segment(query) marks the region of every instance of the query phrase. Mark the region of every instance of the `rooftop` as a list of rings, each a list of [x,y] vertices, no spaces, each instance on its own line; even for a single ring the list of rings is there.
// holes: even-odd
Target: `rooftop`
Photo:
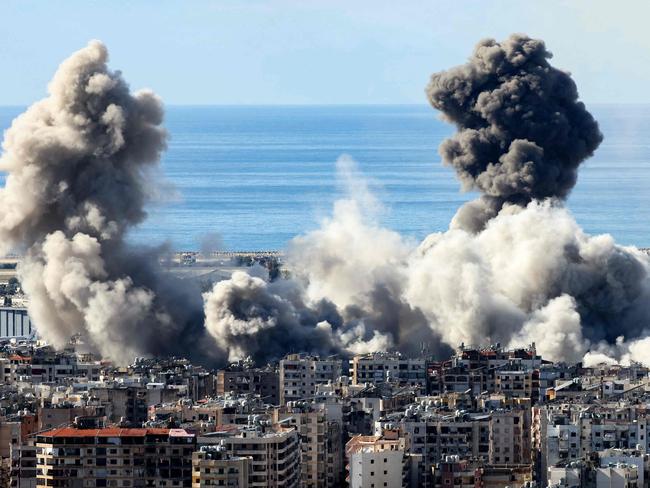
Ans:
[[[193,435],[182,429],[154,428],[121,428],[111,427],[100,429],[80,429],[72,427],[62,427],[39,433],[39,436],[44,437],[100,437],[144,437],[150,435],[168,435],[171,437],[190,437]]]

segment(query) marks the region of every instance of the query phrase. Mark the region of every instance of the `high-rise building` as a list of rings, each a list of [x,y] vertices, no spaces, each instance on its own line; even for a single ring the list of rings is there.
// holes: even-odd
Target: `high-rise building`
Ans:
[[[335,381],[341,376],[342,370],[342,363],[340,359],[336,358],[328,358],[324,359],[314,356],[299,354],[291,354],[282,359],[279,366],[280,378],[280,404],[283,405],[290,401],[300,400],[313,397],[316,393],[317,389],[317,385]]]
[[[325,405],[305,402],[293,402],[288,405],[274,411],[274,422],[280,422],[284,425],[295,427],[300,437],[302,488],[323,488],[340,486],[343,469],[342,435],[340,423],[328,417]]]
[[[199,451],[193,453],[192,460],[193,471],[192,478],[192,488],[202,488],[208,486],[227,486],[231,488],[245,488],[249,486],[249,476],[252,469],[252,458],[232,455],[227,450],[224,446],[219,445],[215,446],[202,446]]]
[[[402,386],[416,387],[422,395],[426,393],[426,383],[427,371],[425,359],[414,359],[406,358],[397,353],[373,353],[354,356],[351,362],[352,385],[390,383]]]
[[[296,429],[273,424],[269,421],[261,421],[244,426],[227,425],[224,429],[199,438],[198,442],[199,446],[216,445],[223,446],[230,455],[241,457],[250,457],[252,466],[247,487],[297,488],[300,484],[301,477],[300,454],[300,441]]]
[[[129,429],[118,428],[86,429],[67,427],[39,433],[36,438],[37,474],[37,487],[97,487],[104,486],[127,487],[191,487],[192,455],[195,449],[196,437],[182,429],[145,428]]]
[[[218,371],[216,375],[216,394],[223,395],[229,392],[237,395],[250,394],[255,394],[260,395],[264,402],[274,405],[279,405],[280,401],[280,395],[279,374],[277,370],[272,368],[254,368],[247,365],[237,363]]]

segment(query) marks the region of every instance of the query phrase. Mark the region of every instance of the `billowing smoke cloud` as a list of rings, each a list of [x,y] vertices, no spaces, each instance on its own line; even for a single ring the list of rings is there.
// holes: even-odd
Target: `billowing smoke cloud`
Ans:
[[[578,98],[577,88],[568,74],[549,65],[550,54],[542,42],[516,34],[500,44],[492,40],[480,42],[468,64],[433,75],[427,91],[432,105],[459,128],[457,133],[440,146],[443,162],[455,168],[464,189],[480,190],[482,197],[461,207],[447,232],[430,234],[419,246],[380,226],[377,201],[346,158],[338,163],[348,187],[348,198],[335,203],[332,217],[317,230],[294,239],[289,248],[288,267],[292,276],[293,289],[301,298],[298,310],[327,300],[340,316],[340,325],[332,328],[333,343],[350,352],[393,348],[412,353],[428,342],[438,347],[498,342],[518,348],[534,342],[545,358],[558,361],[579,361],[591,349],[590,359],[614,356],[627,362],[641,357],[650,347],[647,339],[628,340],[646,335],[650,324],[649,258],[637,249],[618,246],[610,236],[589,236],[582,231],[562,202],[575,183],[579,164],[592,154],[603,138],[595,121]],[[247,302],[246,308],[219,305],[220,316],[229,316],[237,309],[237,328],[248,331],[267,327],[268,320],[258,321],[259,305],[268,299]],[[281,343],[291,350],[305,344],[302,334],[295,333]],[[218,341],[225,337],[209,316],[207,325]],[[231,283],[216,285],[213,295],[243,279],[236,276]],[[280,311],[284,308],[274,304],[271,308]]]
[[[457,229],[428,237],[411,263],[411,280],[406,295],[408,301],[426,314],[434,328],[439,329],[449,344],[463,343],[478,344],[488,339],[516,345],[534,342],[549,360],[577,360],[591,345],[601,341],[614,342],[618,336],[634,337],[642,333],[650,318],[647,304],[650,297],[647,256],[635,249],[618,247],[609,236],[589,236],[582,232],[567,210],[550,202],[532,202],[525,208],[514,206],[506,207],[477,234]]]
[[[165,143],[160,102],[149,92],[131,94],[119,75],[106,70],[106,48],[95,42],[63,63],[50,88],[50,95],[17,119],[6,135],[1,165],[10,174],[0,196],[5,212],[0,221],[2,243],[26,243],[28,254],[19,272],[30,298],[30,311],[43,336],[61,346],[71,334],[81,334],[105,355],[126,361],[136,354],[185,354],[222,361],[251,356],[258,362],[276,359],[289,352],[354,353],[391,349],[414,353],[426,348],[435,354],[461,343],[479,345],[491,340],[517,347],[533,342],[547,359],[576,361],[589,351],[586,361],[646,360],[650,346],[650,260],[641,250],[617,245],[610,236],[590,236],[583,232],[562,203],[575,183],[579,164],[596,149],[602,138],[595,121],[585,108],[569,75],[550,66],[543,42],[516,35],[501,43],[482,41],[467,65],[434,75],[428,88],[429,99],[459,131],[440,146],[443,162],[455,168],[464,189],[480,190],[482,197],[461,207],[447,231],[429,235],[420,245],[380,226],[382,208],[349,158],[341,158],[338,168],[348,192],[318,229],[294,239],[288,248],[287,278],[272,281],[240,271],[202,295],[206,318],[203,324],[199,293],[158,274],[156,255],[124,245],[125,232],[144,218],[143,207],[156,180],[153,170]]]
[[[202,324],[200,292],[191,293],[186,284],[180,286],[170,277],[161,278],[157,271],[157,249],[130,249],[124,242],[126,230],[145,219],[144,205],[157,187],[157,163],[166,145],[166,131],[162,128],[163,110],[160,99],[148,90],[132,94],[120,74],[107,69],[107,49],[95,40],[62,63],[49,86],[49,96],[33,105],[15,120],[5,134],[0,169],[8,173],[5,187],[0,190],[0,240],[6,252],[10,247],[24,249],[25,257],[19,268],[19,277],[29,297],[29,311],[43,338],[60,348],[76,333],[104,355],[120,362],[130,361],[137,354],[191,353],[198,357]]]
[[[332,326],[328,320],[327,309],[320,313],[305,306],[301,297],[301,290],[296,289],[292,281],[286,280],[269,283],[261,278],[252,276],[242,271],[236,271],[229,280],[218,282],[211,292],[205,294],[206,327],[215,339],[218,346],[229,353],[229,359],[233,361],[248,356],[259,362],[272,358],[280,357],[288,352],[312,351],[327,355],[337,351],[337,347],[332,343]]]
[[[551,66],[547,60],[552,56],[541,40],[531,39],[523,35],[514,35],[502,43],[489,39],[479,43],[467,64],[433,75],[426,91],[432,106],[441,111],[447,120],[457,125],[458,132],[439,147],[444,162],[455,169],[464,189],[481,191],[484,197],[463,207],[457,215],[454,224],[471,231],[477,231],[508,202],[524,205],[534,199],[565,198],[576,183],[578,165],[592,154],[603,138],[595,121],[578,98],[576,85],[568,74]]]
[[[479,190],[484,195],[460,208],[448,232],[429,236],[411,260],[406,300],[424,313],[448,343],[470,342],[476,344],[488,338],[516,345],[534,341],[547,358],[557,360],[578,360],[588,348],[643,334],[650,323],[648,257],[636,249],[617,246],[609,236],[587,236],[561,204],[575,183],[579,164],[592,154],[603,138],[596,123],[579,99],[576,87],[570,76],[547,63],[551,56],[542,41],[515,34],[501,44],[493,40],[481,41],[467,64],[433,75],[427,91],[431,104],[459,128],[457,133],[439,146],[443,162],[455,168],[464,189]]]
[[[636,249],[617,246],[609,236],[586,236],[561,203],[575,184],[579,164],[592,154],[602,139],[598,126],[579,99],[576,87],[569,75],[549,65],[550,55],[542,42],[517,35],[503,42],[481,41],[468,64],[434,75],[428,88],[429,99],[458,129],[458,133],[440,146],[443,161],[456,169],[464,189],[481,190],[483,197],[462,207],[447,232],[432,234],[416,248],[396,234],[381,228],[366,208],[376,206],[365,186],[357,184],[349,193],[357,196],[336,203],[332,220],[325,221],[321,229],[294,240],[290,248],[289,266],[296,280],[304,285],[307,301],[329,299],[335,304],[345,323],[357,319],[365,328],[361,338],[369,342],[368,332],[382,334],[383,344],[407,351],[427,340],[441,339],[446,345],[481,344],[488,340],[518,346],[535,342],[539,351],[552,360],[578,361],[590,348],[601,349],[623,337],[641,337],[650,323],[648,257]],[[619,340],[618,351],[627,346]],[[635,343],[638,351],[645,343]]]
[[[250,356],[262,361],[279,357],[286,352],[313,351],[321,353],[362,353],[393,349],[416,353],[426,347],[434,352],[440,352],[440,338],[428,325],[427,320],[421,312],[413,308],[400,297],[406,281],[406,264],[413,247],[394,232],[380,227],[377,220],[382,208],[370,191],[367,183],[348,156],[338,160],[338,172],[348,196],[336,202],[332,217],[325,219],[319,229],[294,239],[288,249],[287,267],[291,273],[291,278],[269,283],[240,272],[233,275],[232,279],[217,283],[211,292],[204,294],[206,306],[206,326],[221,348],[230,352],[230,360]]]

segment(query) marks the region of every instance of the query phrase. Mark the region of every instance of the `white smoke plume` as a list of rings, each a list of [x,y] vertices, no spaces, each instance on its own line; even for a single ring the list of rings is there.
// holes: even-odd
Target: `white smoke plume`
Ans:
[[[349,157],[341,157],[337,164],[340,178],[348,195],[335,203],[333,215],[323,221],[319,229],[294,239],[289,247],[287,265],[292,278],[269,283],[241,272],[235,273],[231,279],[217,283],[212,290],[204,295],[206,310],[206,327],[223,351],[229,351],[230,360],[248,356],[263,361],[279,357],[286,352],[312,351],[322,353],[361,353],[392,349],[417,353],[425,343],[437,351],[441,341],[429,326],[423,315],[400,298],[406,279],[406,264],[413,247],[398,234],[380,226],[377,219],[381,206]]]
[[[90,346],[118,362],[129,362],[135,355],[189,353],[201,357],[201,347],[187,347],[187,335],[194,335],[192,343],[201,332],[201,305],[198,290],[191,297],[185,285],[180,286],[169,277],[161,278],[157,271],[157,249],[132,249],[124,243],[125,231],[145,218],[144,206],[159,181],[156,170],[161,153],[166,147],[166,131],[162,128],[163,108],[159,98],[150,91],[130,92],[120,73],[110,71],[107,66],[108,52],[103,44],[94,40],[61,64],[48,88],[49,95],[15,119],[5,134],[0,169],[8,173],[5,187],[0,190],[0,238],[5,252],[12,248],[24,249],[25,256],[18,270],[20,281],[29,298],[29,312],[41,336],[60,348],[75,334],[81,335]]]
[[[503,42],[482,41],[467,64],[433,76],[427,92],[432,105],[457,126],[459,133],[441,145],[442,160],[456,170],[464,188],[480,190],[484,196],[461,207],[447,231],[431,234],[419,245],[381,226],[381,206],[349,158],[339,160],[339,171],[348,191],[318,229],[295,238],[288,247],[287,277],[273,281],[239,271],[203,295],[203,315],[199,292],[159,275],[156,253],[130,248],[124,241],[126,231],[145,217],[144,206],[158,179],[153,174],[165,142],[160,101],[150,92],[131,93],[119,74],[108,70],[105,46],[95,41],[63,63],[50,86],[50,95],[19,117],[5,135],[0,168],[9,174],[0,196],[5,212],[0,219],[0,237],[6,246],[25,246],[26,256],[19,273],[30,298],[30,312],[44,337],[59,347],[73,334],[80,334],[104,355],[123,362],[138,354],[184,354],[203,361],[221,362],[249,356],[261,363],[291,352],[356,353],[392,349],[414,354],[424,348],[442,355],[461,343],[478,345],[490,340],[517,347],[534,342],[544,357],[558,361],[599,361],[648,362],[650,319],[650,258],[636,248],[618,246],[609,235],[591,236],[582,231],[563,203],[576,181],[578,166],[593,153],[602,139],[598,126],[580,100],[571,76],[549,65],[550,54],[541,41],[515,35]]]
[[[642,360],[649,341],[643,339],[650,324],[649,257],[635,248],[618,246],[609,235],[591,236],[585,234],[562,203],[575,183],[578,167],[597,147],[603,138],[595,121],[578,98],[577,88],[568,74],[551,66],[544,42],[516,34],[500,44],[492,40],[481,41],[467,64],[432,76],[428,89],[430,102],[458,127],[458,133],[440,146],[443,162],[455,168],[464,188],[482,191],[484,196],[462,207],[446,232],[431,234],[417,247],[391,231],[382,228],[373,209],[378,206],[365,185],[355,178],[349,197],[335,204],[332,218],[324,221],[320,229],[294,239],[290,246],[288,266],[305,308],[321,300],[333,304],[341,322],[332,331],[343,350],[355,351],[389,347],[411,352],[426,341],[451,346],[499,341],[515,348],[535,342],[539,351],[550,360],[575,362],[587,353],[615,355],[618,360]],[[350,331],[357,331],[352,349],[350,341],[341,340]],[[349,176],[349,163],[338,163]],[[294,348],[288,337],[284,344]]]

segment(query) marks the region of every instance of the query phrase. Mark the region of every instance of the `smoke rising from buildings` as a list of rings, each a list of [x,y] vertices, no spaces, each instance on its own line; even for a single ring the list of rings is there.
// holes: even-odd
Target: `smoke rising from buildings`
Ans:
[[[186,285],[178,286],[168,277],[159,280],[156,249],[132,249],[123,242],[127,229],[145,219],[144,205],[158,186],[157,163],[166,145],[166,131],[162,128],[163,112],[161,101],[150,91],[131,92],[119,73],[107,70],[107,49],[99,41],[93,41],[61,64],[48,88],[49,95],[16,118],[5,134],[0,168],[8,173],[5,186],[1,191],[0,240],[6,252],[10,247],[23,249],[25,255],[18,271],[21,283],[29,298],[29,311],[43,338],[60,347],[78,333],[91,347],[119,362],[125,362],[140,354],[200,353],[200,347],[185,347],[186,332],[201,333],[201,303],[198,290],[191,294]]]
[[[545,359],[573,361],[622,360],[644,360],[650,347],[650,259],[636,248],[618,246],[609,235],[591,236],[582,231],[562,202],[575,184],[579,165],[594,152],[603,138],[595,121],[583,105],[571,76],[549,65],[550,54],[542,42],[516,34],[503,42],[481,41],[467,64],[433,75],[427,90],[430,101],[459,131],[439,147],[443,162],[455,168],[463,188],[481,191],[482,197],[461,207],[446,232],[433,233],[418,244],[380,225],[382,208],[350,158],[342,157],[337,164],[347,196],[335,203],[331,216],[317,229],[295,238],[287,249],[286,277],[271,282],[254,268],[250,273],[238,271],[203,294],[160,275],[156,254],[125,245],[125,232],[145,217],[144,206],[157,185],[156,164],[165,146],[161,102],[150,92],[131,93],[119,74],[107,70],[105,47],[95,41],[63,63],[50,86],[50,96],[20,116],[6,133],[0,165],[10,174],[0,196],[5,212],[0,219],[1,242],[27,248],[19,274],[30,299],[30,312],[42,335],[56,345],[62,346],[72,334],[80,334],[103,354],[122,362],[141,354],[183,354],[206,361],[222,362],[250,356],[261,363],[291,352],[358,353],[389,349],[415,354],[425,347],[435,355],[463,343],[480,345],[488,340],[518,347],[534,342]]]
[[[232,278],[215,284],[213,290],[203,295],[206,305],[206,326],[221,349],[229,351],[231,360],[251,356],[261,362],[280,357],[287,352],[308,351],[323,353],[362,353],[391,349],[417,353],[425,343],[435,352],[445,348],[436,333],[429,327],[423,314],[401,299],[400,295],[405,285],[406,262],[413,247],[404,242],[399,234],[380,227],[376,219],[381,206],[369,190],[368,186],[349,157],[341,157],[338,162],[338,171],[348,196],[336,202],[332,216],[324,220],[319,229],[294,239],[288,248],[287,266],[292,277],[269,283],[241,272],[235,273]]]
[[[333,214],[319,229],[296,238],[289,247],[288,269],[304,294],[304,305],[326,299],[335,306],[344,326],[336,331],[355,330],[354,349],[367,351],[389,347],[412,352],[415,345],[426,343],[446,345],[481,344],[488,340],[521,347],[535,341],[539,351],[550,360],[579,361],[588,350],[620,357],[631,354],[630,344],[620,338],[643,337],[650,322],[649,302],[648,257],[636,249],[617,246],[611,237],[585,235],[562,202],[575,184],[579,164],[592,154],[603,138],[595,121],[578,98],[577,88],[568,74],[551,66],[544,42],[516,34],[500,44],[491,40],[480,42],[468,64],[432,76],[427,92],[433,106],[458,127],[458,132],[439,147],[444,162],[455,168],[464,189],[478,189],[484,195],[460,209],[447,232],[430,234],[418,247],[380,226],[372,210],[378,206],[363,181],[350,170],[349,163],[340,162],[349,187],[349,197],[335,203]],[[352,350],[350,343],[339,341],[343,350]]]
[[[453,224],[472,231],[478,231],[497,213],[506,202],[524,205],[534,199],[565,198],[575,184],[579,164],[591,155],[603,139],[597,124],[578,97],[576,85],[568,74],[551,66],[547,60],[553,56],[546,49],[544,42],[521,35],[514,35],[500,43],[490,39],[481,41],[466,64],[433,75],[427,89],[427,95],[433,107],[441,111],[445,119],[455,124],[459,131],[440,145],[440,152],[444,163],[454,168],[464,189],[483,192],[482,198],[461,208]]]

